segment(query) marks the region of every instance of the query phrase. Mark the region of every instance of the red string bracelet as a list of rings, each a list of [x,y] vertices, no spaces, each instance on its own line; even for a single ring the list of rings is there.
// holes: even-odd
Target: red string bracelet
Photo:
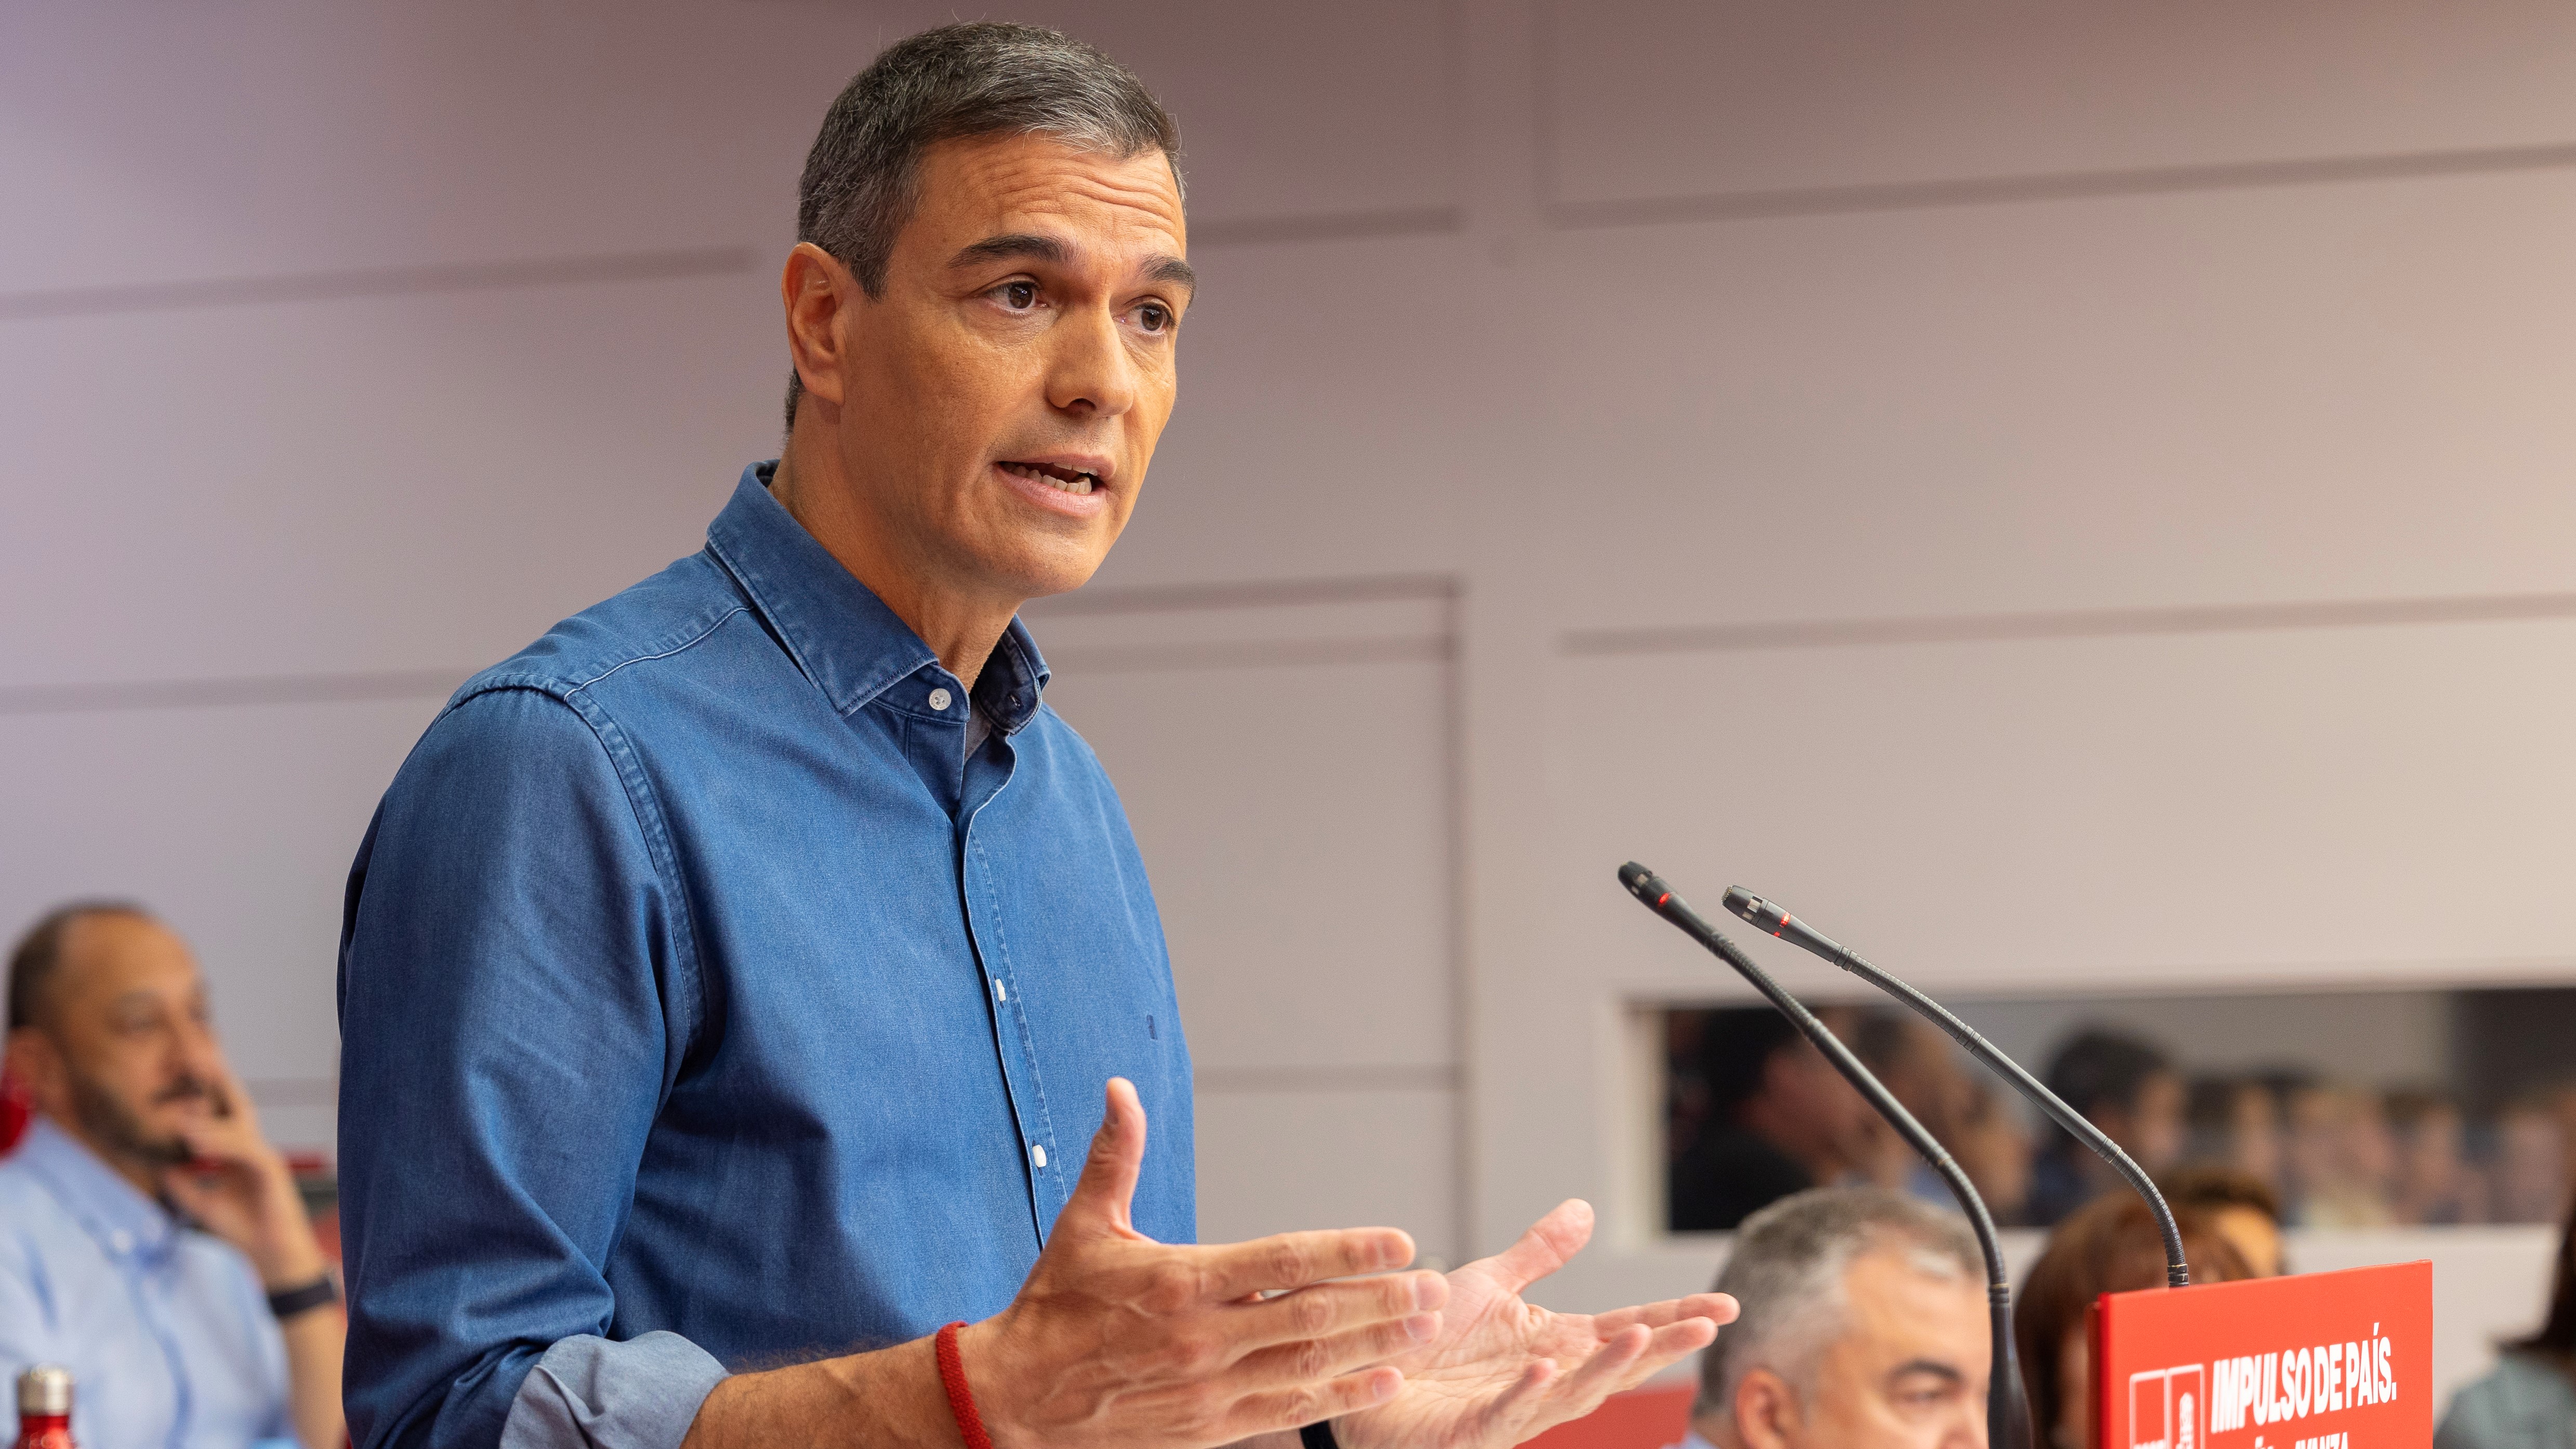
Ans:
[[[961,1321],[950,1323],[938,1330],[935,1340],[936,1355],[940,1374],[954,1418],[968,1449],[994,1449],[993,1443],[981,1420],[965,1375],[958,1340],[959,1332],[967,1325]]]

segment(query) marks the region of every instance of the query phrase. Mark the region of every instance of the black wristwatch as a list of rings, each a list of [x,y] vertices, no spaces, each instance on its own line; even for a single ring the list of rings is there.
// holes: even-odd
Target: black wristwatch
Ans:
[[[337,1301],[338,1291],[332,1276],[326,1273],[310,1283],[269,1293],[266,1297],[274,1318],[283,1321]]]
[[[1339,1449],[1328,1419],[1304,1426],[1299,1430],[1303,1449]]]

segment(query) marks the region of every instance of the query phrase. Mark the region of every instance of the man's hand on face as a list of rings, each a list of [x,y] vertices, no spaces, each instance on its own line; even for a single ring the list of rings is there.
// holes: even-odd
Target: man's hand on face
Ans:
[[[192,1162],[167,1171],[163,1188],[173,1202],[211,1232],[247,1255],[271,1291],[312,1283],[327,1266],[287,1162],[262,1136],[248,1095],[227,1067],[214,1088],[208,1114],[182,1131]]]
[[[1394,1398],[1404,1380],[1386,1361],[1438,1340],[1448,1288],[1435,1273],[1388,1273],[1412,1258],[1411,1239],[1393,1228],[1304,1232],[1221,1246],[1161,1245],[1133,1230],[1128,1211],[1143,1159],[1147,1121],[1132,1084],[1113,1079],[1104,1121],[1076,1189],[1057,1219],[1043,1255],[1009,1308],[961,1333],[960,1351],[980,1414],[999,1449],[1217,1445],[1309,1423]]]
[[[1501,1449],[1593,1411],[1609,1395],[1635,1386],[1666,1366],[1714,1341],[1719,1327],[1736,1319],[1739,1305],[1727,1295],[1708,1293],[1596,1315],[1557,1314],[1522,1301],[1520,1290],[1566,1263],[1588,1241],[1593,1218],[1588,1204],[1572,1199],[1540,1219],[1508,1250],[1448,1274],[1449,1302],[1440,1338],[1392,1362],[1407,1375],[1402,1393],[1391,1401],[1335,1420],[1335,1437],[1347,1449]]]

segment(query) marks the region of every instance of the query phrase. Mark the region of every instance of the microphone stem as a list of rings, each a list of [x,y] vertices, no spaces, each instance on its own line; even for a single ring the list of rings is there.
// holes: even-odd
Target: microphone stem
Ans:
[[[2191,1282],[2177,1223],[2165,1198],[2144,1169],[2120,1147],[2012,1059],[1986,1041],[1978,1032],[1930,997],[1869,963],[1852,951],[1817,935],[1831,950],[1820,952],[1827,960],[1888,993],[1943,1030],[1979,1061],[2014,1084],[2023,1094],[2038,1104],[2055,1122],[2112,1167],[2148,1202],[2165,1245],[2169,1287],[2180,1288]]]
[[[1940,1176],[1970,1222],[1986,1264],[1992,1346],[1988,1412],[1989,1443],[1999,1449],[2021,1449],[2029,1440],[2020,1432],[2025,1418],[2010,1322],[2010,1286],[1996,1229],[1981,1196],[1952,1156],[1816,1016],[1677,896],[1665,891],[1660,902],[1640,894],[1642,900],[1743,976],[1824,1055],[1829,1062]]]

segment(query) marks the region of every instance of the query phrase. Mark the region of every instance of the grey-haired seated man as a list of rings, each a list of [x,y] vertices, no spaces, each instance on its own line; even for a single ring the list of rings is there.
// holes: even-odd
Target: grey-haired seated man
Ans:
[[[1742,1316],[1703,1356],[1701,1386],[1683,1449],[1982,1449],[1987,1440],[1984,1409],[1992,1355],[1981,1258],[1964,1218],[1881,1188],[1815,1189],[1788,1197],[1747,1218],[1715,1287],[1739,1302]]]

